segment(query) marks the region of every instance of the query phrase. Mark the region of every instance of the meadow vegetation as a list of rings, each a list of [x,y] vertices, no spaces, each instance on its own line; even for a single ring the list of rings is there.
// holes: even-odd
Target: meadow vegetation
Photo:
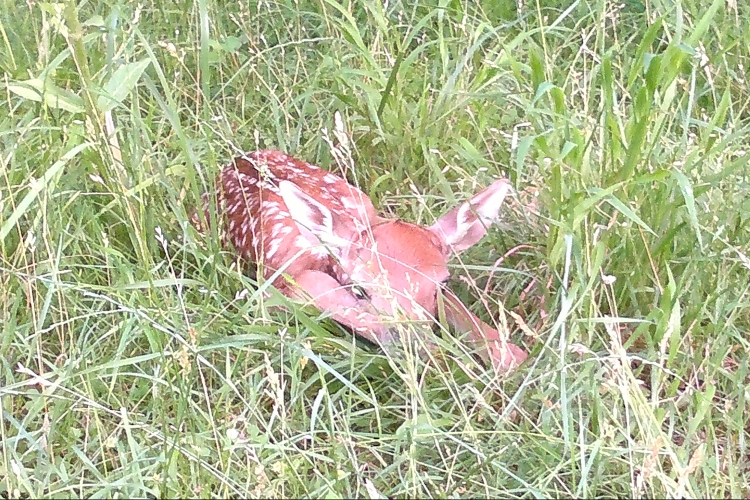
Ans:
[[[477,497],[750,497],[750,356],[750,177],[748,173],[750,10],[737,0],[520,1],[390,0],[172,1],[168,0],[53,2],[0,0],[0,455],[1,497]],[[510,177],[517,191],[502,211],[503,221],[478,245],[452,261],[452,288],[478,314],[531,352],[528,362],[513,374],[497,377],[468,354],[457,332],[441,335],[442,361],[387,356],[308,307],[290,303],[237,265],[215,236],[196,233],[188,219],[220,169],[239,152],[272,147],[338,172],[331,150],[335,110],[342,114],[356,168],[348,174],[384,213],[425,224],[500,175]]]

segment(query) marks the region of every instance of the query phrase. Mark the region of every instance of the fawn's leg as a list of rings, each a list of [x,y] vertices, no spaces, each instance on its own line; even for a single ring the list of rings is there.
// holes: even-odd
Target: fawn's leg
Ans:
[[[524,350],[502,338],[498,331],[486,324],[468,309],[450,290],[444,289],[443,294],[446,319],[453,328],[460,332],[468,331],[470,340],[480,346],[479,355],[487,362],[491,362],[497,373],[507,372],[520,365],[528,356]]]

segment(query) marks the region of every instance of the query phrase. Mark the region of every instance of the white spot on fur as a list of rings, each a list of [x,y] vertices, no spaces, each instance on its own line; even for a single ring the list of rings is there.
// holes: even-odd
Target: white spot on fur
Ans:
[[[276,238],[271,240],[268,251],[266,253],[266,258],[271,260],[276,253],[279,249],[281,245],[282,240],[280,238]]]
[[[320,258],[330,255],[328,249],[323,245],[319,243],[318,244],[314,244],[309,241],[303,236],[299,235],[294,240],[294,246],[300,249],[308,249],[310,253],[313,257]]]
[[[350,197],[346,196],[340,199],[344,207],[348,210],[352,210],[362,208],[362,205],[356,200]]]
[[[278,193],[278,187],[270,182],[266,180],[265,180],[258,182],[258,185],[261,189],[265,189],[274,193]]]
[[[307,239],[300,235],[298,235],[294,240],[294,246],[295,246],[299,248],[308,248],[312,245],[311,244]]]

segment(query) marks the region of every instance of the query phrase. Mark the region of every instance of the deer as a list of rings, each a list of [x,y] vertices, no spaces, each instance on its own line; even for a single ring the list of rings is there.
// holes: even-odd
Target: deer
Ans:
[[[405,324],[436,322],[440,312],[456,332],[467,333],[469,340],[477,345],[479,355],[499,373],[511,371],[526,359],[527,354],[474,314],[445,284],[449,277],[448,262],[452,255],[464,251],[479,241],[497,217],[503,201],[512,188],[507,178],[496,181],[441,217],[429,227],[380,216],[365,193],[339,176],[279,151],[259,149],[236,158],[217,176],[216,205],[219,211],[220,233],[234,248],[241,258],[257,264],[264,278],[286,297],[296,300],[311,300],[314,306],[361,337],[386,349],[399,340]],[[202,196],[205,220],[210,221],[208,192]]]

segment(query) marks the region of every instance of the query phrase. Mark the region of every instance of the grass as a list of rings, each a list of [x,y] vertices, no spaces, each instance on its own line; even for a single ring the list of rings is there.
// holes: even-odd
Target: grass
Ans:
[[[3,497],[132,496],[443,497],[503,496],[750,497],[748,332],[750,328],[750,181],[748,167],[750,18],[739,2],[459,2],[166,2],[90,2],[57,4],[0,0],[0,142],[0,493]],[[311,311],[262,294],[252,275],[238,272],[229,253],[188,226],[188,217],[220,168],[239,151],[273,147],[331,169],[334,163],[321,129],[333,130],[333,110],[340,110],[352,139],[357,168],[352,175],[383,212],[425,224],[499,175],[509,175],[519,195],[504,208],[504,224],[454,262],[452,289],[484,319],[509,327],[513,339],[533,352],[527,365],[500,380],[462,354],[450,337],[444,337],[445,366],[388,357]]]

